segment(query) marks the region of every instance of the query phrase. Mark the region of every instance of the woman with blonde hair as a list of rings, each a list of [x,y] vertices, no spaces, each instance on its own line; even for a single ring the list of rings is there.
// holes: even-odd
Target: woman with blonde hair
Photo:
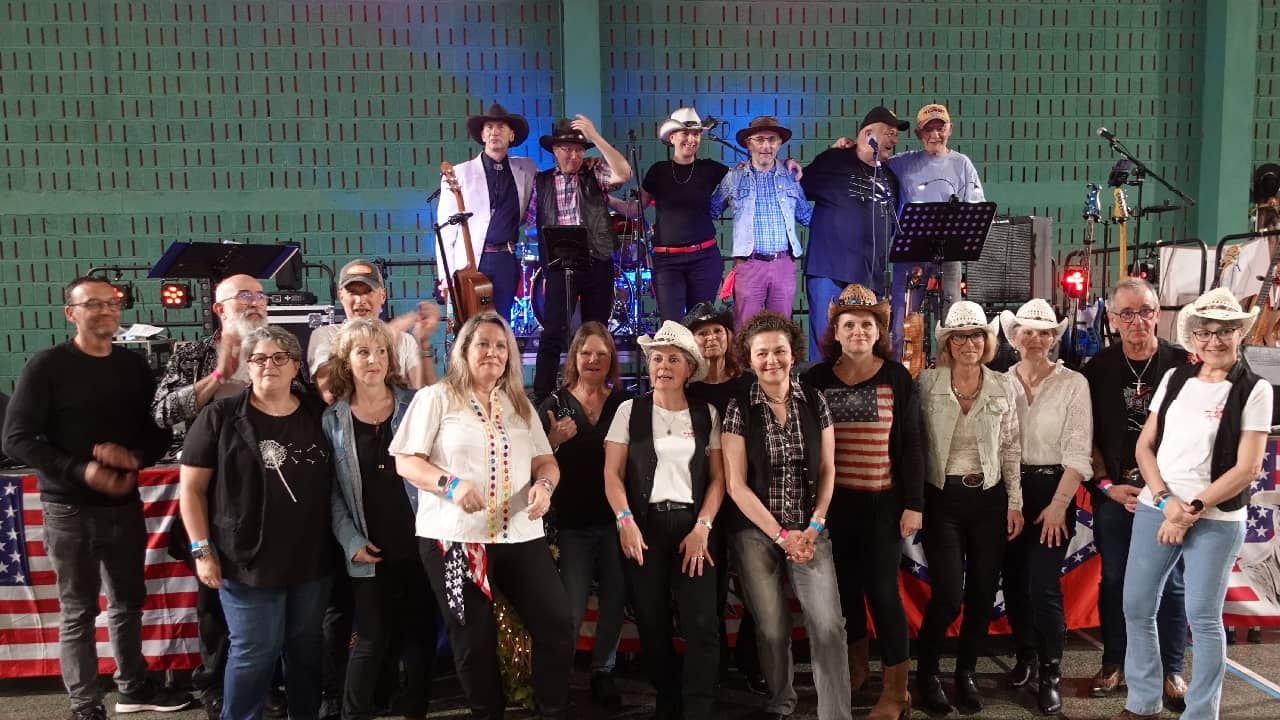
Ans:
[[[569,602],[546,542],[542,521],[561,476],[545,434],[523,390],[523,374],[516,342],[507,323],[494,312],[482,312],[465,322],[458,333],[443,380],[416,393],[391,444],[398,473],[420,490],[416,524],[419,554],[445,618],[463,692],[475,718],[502,718],[506,700],[499,672],[492,592],[503,593],[532,636],[533,691],[540,715],[547,718],[567,718],[568,690],[575,645]]]

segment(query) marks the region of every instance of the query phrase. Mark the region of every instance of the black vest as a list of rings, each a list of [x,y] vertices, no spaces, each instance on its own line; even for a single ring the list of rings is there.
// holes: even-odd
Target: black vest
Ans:
[[[578,206],[581,225],[588,229],[591,258],[598,260],[610,260],[617,245],[617,238],[612,226],[606,200],[606,194],[590,171],[583,171],[578,174]],[[537,197],[536,219],[539,230],[545,226],[557,225],[557,211],[556,170],[552,168],[538,173],[534,178]],[[539,258],[545,267],[552,258],[548,257],[548,249],[539,243]]]
[[[652,421],[653,397],[651,393],[634,398],[632,406],[629,427],[629,445],[625,480],[628,505],[634,516],[644,516],[648,510],[657,463]],[[689,407],[694,432],[695,450],[690,460],[689,469],[692,482],[692,497],[695,510],[701,508],[706,488],[709,482],[709,465],[707,457],[707,448],[711,432],[711,416],[708,404],[691,400]]]
[[[753,406],[750,401],[752,382],[737,394],[736,401],[742,418],[748,465],[747,472],[747,485],[767,508],[768,488],[773,479],[767,446],[766,427],[767,417],[763,414],[773,412],[763,405]],[[815,508],[819,479],[819,463],[821,455],[821,430],[817,410],[822,400],[821,391],[801,382],[805,400],[799,403],[799,421],[805,449],[805,470],[809,494],[805,499],[805,513],[810,516]],[[756,526],[734,505],[734,511],[726,517],[735,531]]]
[[[1242,357],[1228,374],[1226,380],[1232,383],[1220,422],[1212,452],[1210,480],[1215,480],[1236,465],[1242,422],[1242,413],[1249,396],[1259,379],[1248,366]],[[1201,364],[1176,367],[1169,379],[1157,419],[1156,449],[1162,441],[1166,412],[1188,379],[1196,376]],[[1248,485],[1238,495],[1217,505],[1217,509],[1228,512],[1240,509],[1248,503],[1250,495]]]

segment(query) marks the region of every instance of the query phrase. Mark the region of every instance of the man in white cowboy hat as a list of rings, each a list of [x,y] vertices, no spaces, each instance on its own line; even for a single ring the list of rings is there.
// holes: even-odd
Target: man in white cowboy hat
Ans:
[[[1102,561],[1098,605],[1103,649],[1101,668],[1091,681],[1090,694],[1097,698],[1111,695],[1122,683],[1127,641],[1123,604],[1123,589],[1137,498],[1144,484],[1135,459],[1136,442],[1149,413],[1152,397],[1165,371],[1188,362],[1188,352],[1157,337],[1160,309],[1156,288],[1142,278],[1129,277],[1118,281],[1107,304],[1111,326],[1118,329],[1121,341],[1102,350],[1081,370],[1089,383],[1094,422],[1094,477],[1090,487],[1094,506],[1093,534]],[[1186,621],[1181,564],[1177,565],[1164,588],[1158,623],[1166,695],[1176,703],[1185,692],[1186,684],[1181,676],[1186,645]]]
[[[508,112],[501,104],[493,103],[485,114],[469,116],[466,121],[468,136],[484,148],[476,158],[455,165],[455,173],[467,212],[472,213],[468,225],[473,251],[481,272],[493,283],[495,310],[505,319],[509,319],[518,281],[519,267],[514,251],[521,224],[528,209],[537,167],[530,158],[508,156],[509,149],[524,143],[529,134],[529,124],[523,116]],[[440,229],[450,271],[455,272],[467,264],[460,225],[451,225]],[[443,192],[438,207],[438,222],[442,223],[458,211],[457,201],[451,192]],[[438,273],[443,277],[440,248],[436,247]],[[447,285],[441,279],[440,290],[445,293]]]
[[[724,177],[711,202],[711,214],[718,217],[727,206],[734,211],[733,240],[733,288],[735,321],[740,326],[762,309],[773,310],[788,318],[792,316],[796,281],[795,259],[804,255],[795,226],[796,222],[809,226],[813,212],[800,184],[778,160],[778,151],[792,136],[792,130],[781,126],[775,117],[758,116],[736,134],[736,142],[751,152],[748,166],[733,169]]]
[[[565,268],[551,265],[550,248],[540,241],[539,251],[546,274],[544,317],[534,377],[534,398],[540,399],[553,392],[561,355],[568,343],[570,306],[580,301],[581,320],[607,323],[613,307],[613,272],[612,255],[618,242],[606,205],[608,193],[625,183],[632,176],[632,168],[623,155],[605,140],[588,117],[578,114],[572,119],[564,118],[556,122],[551,134],[540,136],[539,145],[555,157],[555,167],[538,173],[535,177],[526,220],[538,228],[540,235],[550,226],[581,226],[586,228],[588,237],[588,257],[582,259],[573,270],[573,287],[567,287]],[[585,150],[599,148],[602,158],[585,159]]]
[[[820,311],[837,298],[846,286],[854,283],[884,294],[888,249],[895,229],[892,212],[896,212],[901,197],[898,178],[883,161],[890,157],[898,141],[898,133],[910,125],[883,106],[871,108],[862,121],[855,141],[847,141],[820,153],[806,169],[802,184],[807,197],[814,201],[813,218],[804,273],[809,306],[820,310],[809,314],[810,358],[821,357],[819,344],[828,324],[826,314]]]

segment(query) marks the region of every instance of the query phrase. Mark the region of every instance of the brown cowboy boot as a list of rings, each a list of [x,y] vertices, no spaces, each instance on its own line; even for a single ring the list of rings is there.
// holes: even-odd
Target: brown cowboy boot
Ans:
[[[868,658],[869,654],[869,637],[864,637],[848,645],[848,657],[851,691],[855,693],[861,690],[866,683],[870,674]]]
[[[911,696],[908,687],[908,677],[910,666],[910,660],[893,665],[885,667],[883,673],[883,688],[878,701],[871,710],[868,720],[904,720],[910,716],[911,702]]]

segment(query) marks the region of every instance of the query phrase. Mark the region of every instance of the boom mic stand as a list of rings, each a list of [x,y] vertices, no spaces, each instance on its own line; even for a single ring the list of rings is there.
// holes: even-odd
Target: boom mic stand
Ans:
[[[1133,235],[1133,251],[1135,262],[1141,250],[1140,237],[1143,217],[1148,214],[1153,214],[1181,209],[1197,205],[1195,199],[1188,195],[1145,164],[1121,143],[1113,132],[1101,126],[1096,133],[1109,143],[1112,150],[1131,162],[1134,167],[1128,183],[1138,188],[1136,209],[1129,213],[1135,220]],[[1146,176],[1150,176],[1171,192],[1180,198],[1184,205],[1166,203],[1148,208],[1142,206],[1143,184]],[[1123,274],[1128,275],[1128,268],[1121,268]],[[1154,243],[1151,252],[1155,249]]]

